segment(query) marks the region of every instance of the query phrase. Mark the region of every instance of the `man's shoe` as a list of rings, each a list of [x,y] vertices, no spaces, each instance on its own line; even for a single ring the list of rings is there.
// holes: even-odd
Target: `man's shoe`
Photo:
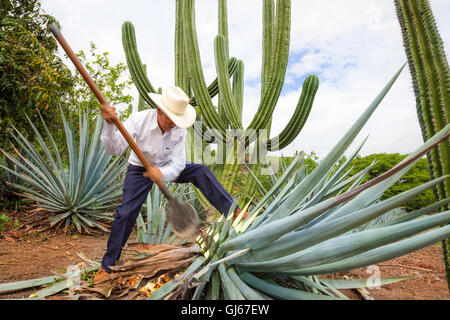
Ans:
[[[107,271],[102,268],[104,267],[100,267],[94,278],[94,283],[96,283],[101,282],[105,280],[109,280],[110,279],[110,275]]]
[[[232,221],[233,223],[240,214],[242,210],[240,208],[236,208],[234,212],[233,218]],[[247,212],[244,212],[243,217],[242,215],[241,221],[245,220],[246,219],[250,212],[249,211],[245,211]]]

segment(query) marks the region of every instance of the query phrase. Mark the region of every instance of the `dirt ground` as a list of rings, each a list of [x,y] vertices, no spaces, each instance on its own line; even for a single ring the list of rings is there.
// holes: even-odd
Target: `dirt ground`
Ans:
[[[89,259],[96,261],[100,261],[106,249],[108,234],[104,233],[97,235],[72,234],[49,231],[39,233],[33,232],[24,235],[12,227],[5,230],[0,238],[0,283],[12,282],[50,276],[57,272],[64,272],[70,266],[83,261],[76,253],[80,253]],[[442,249],[438,243],[398,258],[381,263],[374,267],[357,269],[346,272],[325,276],[329,278],[340,279],[344,277],[355,278],[370,278],[376,272],[382,277],[400,277],[413,276],[413,278],[368,290],[375,300],[450,300],[450,295],[447,285]],[[0,295],[0,299],[25,298],[38,289],[35,288]],[[361,294],[355,290],[343,290],[344,294],[352,299],[358,300],[363,299]],[[136,237],[134,231],[128,240],[135,243]],[[15,217],[8,213],[14,222]],[[126,259],[126,249],[123,255]]]

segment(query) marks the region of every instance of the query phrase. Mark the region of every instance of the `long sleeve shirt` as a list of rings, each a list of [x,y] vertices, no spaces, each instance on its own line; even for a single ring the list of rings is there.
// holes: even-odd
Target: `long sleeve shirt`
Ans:
[[[157,113],[155,109],[149,109],[131,114],[123,124],[126,129],[151,165],[159,167],[161,171],[163,181],[174,181],[185,167],[186,163],[185,146],[185,142],[187,130],[183,128],[175,127],[163,134],[157,123]],[[114,124],[109,124],[104,119],[104,122],[100,138],[107,153],[114,156],[118,156],[122,154],[129,145]],[[136,166],[143,166],[143,165],[133,150],[128,160],[129,163]]]

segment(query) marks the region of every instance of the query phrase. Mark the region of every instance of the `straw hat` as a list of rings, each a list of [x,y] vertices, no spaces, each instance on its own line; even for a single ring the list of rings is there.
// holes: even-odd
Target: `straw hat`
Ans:
[[[187,128],[191,126],[195,121],[196,117],[196,112],[193,106],[189,105],[189,98],[184,91],[180,88],[176,86],[171,86],[165,90],[162,95],[154,93],[149,94],[150,97],[155,103],[178,127],[183,128]]]

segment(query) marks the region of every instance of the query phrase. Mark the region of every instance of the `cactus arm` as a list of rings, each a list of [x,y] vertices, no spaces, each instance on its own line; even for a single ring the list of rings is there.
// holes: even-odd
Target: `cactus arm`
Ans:
[[[450,81],[450,75],[448,61],[447,61],[443,43],[441,38],[437,29],[436,23],[429,4],[427,1],[421,1],[420,3],[422,11],[424,12],[424,23],[430,37],[430,41],[432,44],[432,48],[438,53],[434,53],[433,56],[437,69],[438,83],[441,101],[440,102],[441,111],[443,115],[444,113],[447,124],[450,117],[450,96],[448,93]]]
[[[131,76],[133,80],[139,93],[151,108],[156,108],[156,106],[147,93],[154,93],[155,90],[148,79],[140,58],[137,49],[134,27],[131,22],[127,21],[122,24],[122,41],[127,63],[130,71]]]
[[[218,99],[222,101],[222,106],[228,119],[230,124],[233,129],[237,129],[242,128],[242,124],[239,120],[238,109],[232,91],[227,68],[226,61],[226,41],[223,35],[220,34],[216,36],[214,43],[215,49],[216,70],[217,68],[219,90],[220,94],[220,99]]]
[[[437,130],[441,130],[448,123],[450,110],[450,96],[449,92],[450,82],[450,74],[448,64],[443,46],[442,40],[437,29],[432,12],[427,1],[419,1],[419,9],[422,13],[421,17],[427,42],[433,45],[427,47],[429,56],[433,63],[431,72],[434,77],[433,79],[435,84],[434,91],[433,118],[435,118]],[[450,164],[449,160],[450,146],[448,139],[438,146],[437,150],[439,154],[438,160],[441,167],[440,176],[450,173]],[[447,179],[445,182],[438,185],[438,191],[441,187],[441,194],[439,199],[446,198],[450,191],[450,179]]]
[[[192,0],[183,1],[183,14],[184,16],[183,23],[185,39],[185,48],[187,49],[188,65],[191,77],[193,92],[195,96],[204,121],[208,127],[218,129],[224,137],[226,134],[225,127],[219,118],[208,92],[202,68],[196,32],[195,22],[194,1]]]
[[[281,0],[277,2],[275,29],[275,37],[272,51],[273,55],[272,59],[273,63],[270,74],[267,79],[267,89],[261,100],[257,111],[247,130],[245,135],[249,137],[250,143],[256,139],[253,129],[257,130],[267,128],[267,125],[270,120],[281,91],[284,80],[286,70],[289,51],[290,19],[290,1],[286,0]]]
[[[208,92],[211,98],[215,97],[219,92],[219,89],[217,77],[211,83],[208,87]],[[237,67],[238,61],[235,57],[231,57],[228,62],[228,70],[229,76],[233,76],[235,72]],[[190,104],[197,107],[197,103],[195,97],[190,98]]]
[[[268,82],[270,66],[272,65],[271,61],[272,53],[272,44],[274,9],[274,4],[273,0],[264,0],[263,7],[263,34],[262,57],[261,80],[261,99],[266,91],[267,83]]]
[[[236,71],[233,75],[233,83],[232,88],[234,99],[236,103],[239,120],[240,123],[242,123],[243,102],[244,90],[244,63],[242,60],[238,60],[237,63]]]
[[[263,22],[262,53],[261,82],[261,94],[260,99],[263,100],[268,88],[270,76],[274,70],[272,69],[273,63],[273,42],[275,30],[274,25],[274,0],[264,0],[263,5],[263,14],[262,18]],[[261,140],[257,139],[252,154],[250,155],[251,159],[250,170],[255,173],[255,175],[259,177],[261,173],[261,161],[258,149]],[[251,176],[246,182],[244,188],[244,194],[249,195],[246,197],[240,197],[239,206],[242,207],[247,201],[247,199],[255,194],[257,187],[257,181]],[[272,116],[271,116],[265,128],[268,131],[267,136],[269,136],[272,122]]]
[[[228,30],[227,5],[227,0],[218,0],[218,34],[224,36],[224,43],[223,54],[228,61],[229,53]],[[228,107],[224,104],[224,100],[221,96],[220,88],[219,86],[219,90],[218,109],[217,107],[219,117],[223,122],[225,127],[228,128],[231,126],[233,129],[235,126],[231,125],[226,109]]]
[[[272,139],[267,142],[267,149],[270,151],[275,151],[283,149],[288,145],[296,138],[306,122],[312,107],[315,96],[318,89],[319,81],[318,77],[314,75],[310,75],[305,79],[300,97],[294,113],[292,117],[286,126],[278,136]]]
[[[182,1],[178,0],[176,2],[176,11],[175,34],[174,48],[175,58],[175,85],[181,88],[190,96],[189,77],[188,78],[187,60],[185,50],[184,31],[182,22],[183,12],[182,13],[183,8]]]
[[[428,1],[424,0],[414,0],[408,1],[394,0],[395,6],[402,33],[405,50],[413,81],[413,86],[416,98],[416,105],[419,123],[424,141],[426,141],[447,124],[450,116],[450,97],[449,93],[450,81],[450,72],[442,41]],[[450,144],[447,139],[427,154],[430,175],[433,179],[450,173],[450,165],[449,156]],[[443,183],[438,184],[433,190],[436,201],[446,198],[450,192],[450,179],[446,179]],[[447,278],[450,278],[450,258],[449,254],[450,238],[442,241]],[[448,205],[441,209],[448,210]],[[450,279],[448,283],[450,289]]]
[[[146,109],[145,105],[145,101],[143,97],[139,93],[138,104],[138,112],[141,111],[142,111]],[[146,65],[145,64],[143,65],[145,72],[146,70]]]
[[[428,97],[425,90],[426,87],[424,66],[419,54],[419,49],[418,36],[411,18],[410,8],[406,6],[403,2],[396,0],[395,5],[397,11],[397,15],[402,31],[404,46],[412,78],[413,87],[416,99],[416,104],[418,119],[422,134],[423,140],[425,141],[435,133],[432,123],[432,118],[430,112]],[[427,157],[429,165],[430,178],[435,179],[434,170],[432,157],[430,153],[427,153]],[[437,190],[433,187],[433,192],[436,198],[438,198]]]
[[[221,34],[225,39],[225,44],[224,53],[227,60],[228,60],[229,56],[229,52],[228,33],[228,28],[227,7],[227,0],[218,0],[218,34]]]
[[[423,8],[419,8],[417,1],[409,3],[401,1],[396,3],[398,14],[403,20],[399,19],[400,23],[405,23],[402,27],[404,38],[405,46],[409,62],[412,75],[417,77],[416,97],[420,97],[417,105],[418,113],[423,115],[423,123],[421,127],[425,141],[444,126],[449,121],[445,117],[446,112],[443,112],[443,107],[448,113],[449,105],[442,107],[442,103],[445,99],[440,99],[439,95],[444,97],[448,95],[448,89],[443,91],[439,89],[441,80],[438,73],[445,71],[448,75],[448,64],[438,66],[435,62],[435,57],[441,53],[432,44],[430,33],[432,28],[426,28],[425,24],[426,19],[431,24],[431,18],[424,19]],[[430,175],[436,178],[443,175],[446,167],[448,171],[448,151],[449,146],[448,142],[444,142],[430,152]],[[438,198],[444,197],[446,188],[448,193],[450,186],[447,180],[443,184],[439,184],[436,189],[438,194]],[[440,60],[446,60],[444,53]],[[433,37],[439,37],[438,33]],[[412,53],[408,56],[408,50]]]

